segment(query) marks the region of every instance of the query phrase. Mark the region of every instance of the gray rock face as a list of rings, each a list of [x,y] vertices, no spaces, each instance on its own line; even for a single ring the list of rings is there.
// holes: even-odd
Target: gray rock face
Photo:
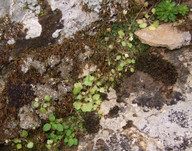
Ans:
[[[58,9],[62,11],[62,17],[61,22],[63,22],[64,28],[61,30],[59,30],[61,37],[59,43],[61,43],[63,38],[66,37],[70,37],[77,31],[82,29],[87,25],[95,21],[99,18],[97,13],[93,12],[86,12],[82,11],[82,4],[81,6],[82,0],[69,0],[71,1],[65,0],[56,1],[54,0],[48,0],[52,10]]]
[[[171,86],[169,85],[166,90],[163,83],[155,80],[147,74],[142,72],[137,72],[123,81],[120,91],[118,94],[112,88],[108,94],[108,99],[101,104],[101,109],[104,115],[101,117],[100,124],[101,128],[99,132],[95,134],[90,142],[91,136],[81,141],[78,150],[81,151],[82,149],[83,142],[87,142],[87,147],[92,148],[88,151],[94,150],[95,151],[109,151],[113,150],[122,151],[137,151],[141,150],[148,151],[155,151],[160,150],[188,151],[192,149],[192,135],[191,131],[192,125],[192,99],[192,64],[190,60],[192,59],[192,50],[187,48],[165,54],[164,59],[169,60],[175,67],[179,71],[177,80],[175,84]],[[120,92],[123,95],[119,95]]]
[[[60,21],[63,25],[64,25],[62,29],[58,29],[52,34],[53,38],[57,38],[57,37],[61,36],[59,42],[60,43],[62,43],[63,38],[66,37],[72,37],[73,34],[77,31],[82,29],[86,26],[95,21],[99,19],[98,11],[99,11],[102,0],[98,1],[94,1],[72,0],[71,1],[65,0],[61,0],[57,1],[53,0],[47,0],[53,12],[57,9],[59,9],[62,13],[62,17]],[[37,0],[18,0],[10,1],[12,0],[8,0],[6,1],[1,1],[0,4],[1,5],[0,10],[0,17],[4,17],[7,13],[9,15],[12,20],[23,23],[24,27],[27,31],[25,39],[35,38],[40,36],[43,29],[38,19],[38,13],[39,15],[41,11],[41,7],[39,4]],[[86,12],[82,10],[82,4],[86,4],[96,12]],[[10,42],[8,43],[12,44],[15,42]]]
[[[21,108],[20,107],[19,115],[18,115],[20,119],[20,127],[24,129],[29,129],[36,128],[40,126],[41,122],[39,118],[35,112],[34,112],[30,106],[25,106]]]
[[[135,33],[141,41],[142,43],[147,44],[151,46],[160,47],[166,47],[171,50],[175,49],[180,48],[183,46],[189,45],[191,40],[191,37],[190,32],[183,32],[179,30],[171,24],[162,24],[155,30],[149,30],[149,28],[146,28],[135,32]]]
[[[11,1],[13,0],[5,0],[7,1],[1,0],[0,3],[0,18],[6,16],[4,15],[9,14],[9,10],[11,5]]]

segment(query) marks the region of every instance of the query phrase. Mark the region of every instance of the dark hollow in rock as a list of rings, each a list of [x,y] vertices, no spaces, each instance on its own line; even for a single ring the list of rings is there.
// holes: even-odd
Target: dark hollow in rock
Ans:
[[[153,97],[145,96],[139,98],[135,100],[134,99],[132,103],[135,103],[139,105],[139,106],[151,108],[155,108],[159,110],[160,109],[161,109],[164,104],[165,101],[162,97],[160,93],[156,93]]]
[[[106,141],[110,149],[110,150],[117,151],[130,151],[131,149],[130,144],[130,140],[127,136],[123,134],[119,134],[113,133],[113,135],[112,133]]]
[[[133,127],[133,121],[132,120],[128,120],[126,125],[122,127],[124,128],[122,129],[125,129]]]
[[[10,107],[19,108],[33,101],[35,98],[36,97],[33,90],[32,89],[31,84],[35,84],[38,82],[40,82],[40,75],[35,69],[31,69],[27,72],[29,73],[24,74],[20,71],[17,71],[13,73],[11,73],[6,84],[2,94],[3,101],[6,102],[8,101],[8,106]]]
[[[40,36],[32,39],[18,40],[17,42],[16,40],[15,49],[12,55],[18,57],[22,53],[24,49],[31,48],[45,47],[49,44],[54,44],[56,41],[56,39],[52,38],[52,34],[58,29],[60,29],[64,26],[60,23],[60,19],[62,18],[62,14],[60,10],[58,9],[54,10],[56,11],[51,11],[51,8],[49,8],[51,6],[47,6],[48,8],[47,13],[45,15],[39,16],[39,22],[42,26],[42,32]]]
[[[84,119],[85,120],[84,125],[86,129],[88,132],[89,133],[97,133],[99,130],[100,124],[99,126],[100,119],[98,115],[99,114],[97,114],[94,112],[90,112],[88,113],[87,113]]]
[[[96,143],[96,149],[93,150],[95,151],[109,151],[109,148],[103,139],[98,139]]]
[[[111,118],[115,117],[115,115],[116,117],[119,111],[120,110],[118,106],[115,106],[111,109],[110,110],[108,114],[108,117]]]
[[[178,101],[184,101],[184,99],[181,93],[179,92],[173,92],[173,96],[172,100],[168,103],[166,104],[169,105],[173,105],[178,103]]]
[[[175,84],[176,81],[178,77],[178,74],[175,68],[171,63],[166,60],[165,60],[158,56],[149,53],[149,52],[146,52],[142,53],[137,57],[135,67],[136,65],[136,69],[144,72],[147,73],[152,76],[155,80],[160,81],[166,85],[171,85]]]

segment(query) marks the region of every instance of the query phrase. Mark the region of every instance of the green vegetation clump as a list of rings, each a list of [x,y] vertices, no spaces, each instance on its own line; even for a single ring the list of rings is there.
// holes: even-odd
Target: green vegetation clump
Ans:
[[[45,124],[44,125],[42,130],[47,133],[47,142],[45,146],[48,148],[46,149],[53,149],[53,150],[58,148],[62,140],[63,140],[65,146],[68,145],[69,147],[78,145],[78,143],[77,134],[82,132],[86,130],[83,128],[83,124],[77,117],[73,116],[70,117],[66,120],[65,121],[61,118],[57,119],[52,112],[49,116],[49,122]]]
[[[155,10],[156,8],[156,10],[155,14],[157,15],[157,19],[160,19],[158,20],[166,22],[171,21],[175,21],[178,14],[181,14],[182,16],[186,15],[189,11],[189,10],[187,6],[183,4],[179,6],[176,5],[176,2],[174,2],[171,0],[165,0],[161,2],[156,6]]]

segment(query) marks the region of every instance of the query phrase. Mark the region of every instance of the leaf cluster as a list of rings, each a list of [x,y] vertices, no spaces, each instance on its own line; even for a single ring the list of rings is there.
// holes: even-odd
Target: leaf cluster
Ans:
[[[49,149],[54,148],[52,147],[57,148],[57,144],[63,140],[64,141],[64,145],[68,145],[70,147],[74,145],[78,145],[78,140],[76,137],[76,133],[78,133],[80,131],[84,131],[83,125],[81,121],[79,120],[74,116],[68,118],[67,121],[63,121],[63,119],[55,119],[57,118],[53,115],[55,114],[50,114],[49,117],[49,123],[44,124],[43,129],[44,132],[48,132],[47,138],[48,136],[48,138],[46,146]]]
[[[98,106],[101,104],[102,100],[100,93],[104,93],[106,91],[105,87],[102,86],[102,82],[97,80],[101,77],[100,76],[99,73],[97,76],[89,75],[82,79],[82,82],[79,82],[74,85],[73,94],[75,95],[75,99],[78,100],[73,103],[73,105],[76,110],[80,110],[83,112],[89,112],[97,110]]]
[[[155,9],[156,10],[155,14],[157,15],[157,19],[160,19],[158,20],[166,22],[171,21],[175,21],[178,14],[181,14],[182,16],[186,15],[189,11],[188,7],[187,6],[183,4],[178,6],[175,4],[177,3],[171,0],[164,0],[158,4]]]

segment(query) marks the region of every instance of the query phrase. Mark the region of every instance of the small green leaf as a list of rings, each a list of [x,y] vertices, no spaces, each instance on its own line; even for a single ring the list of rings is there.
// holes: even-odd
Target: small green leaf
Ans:
[[[34,107],[37,108],[39,107],[39,103],[35,101],[33,104]]]
[[[93,104],[90,102],[91,103],[83,104],[83,106],[81,106],[81,110],[84,112],[90,112],[92,110]]]
[[[72,130],[67,130],[66,132],[66,136],[70,136],[72,132],[70,131]]]
[[[132,43],[129,42],[128,45],[129,48],[132,48],[133,44],[132,46]]]
[[[51,97],[49,95],[45,95],[44,98],[45,101],[50,101],[51,99]]]
[[[119,30],[118,32],[119,38],[123,39],[121,38],[123,38],[125,34],[124,34],[123,30]]]
[[[55,139],[57,137],[54,133],[50,133],[49,136],[50,139]]]
[[[143,20],[141,19],[137,19],[136,21],[138,24],[142,24],[143,22]]]
[[[70,148],[72,146],[74,145],[74,142],[72,138],[68,140],[68,144]]]
[[[51,139],[52,140],[47,140],[47,143],[48,145],[53,144],[53,140]]]
[[[73,141],[73,145],[76,145],[74,146],[78,145],[78,139],[74,138]]]
[[[93,100],[99,100],[100,98],[100,94],[97,94],[93,95]]]
[[[156,27],[155,27],[151,25],[149,26],[149,30],[156,30]]]
[[[102,86],[99,90],[99,92],[104,93],[105,93],[105,88],[103,87]]]
[[[102,110],[99,110],[98,113],[100,115],[102,115],[103,111],[102,113]]]
[[[130,72],[134,73],[133,72],[135,71],[134,68],[130,68]]]
[[[26,138],[28,136],[28,132],[25,130],[23,130],[20,136],[24,138]]]
[[[62,124],[57,124],[57,131],[62,132],[64,130]]]
[[[51,113],[49,116],[49,120],[52,122],[55,121],[55,116]]]
[[[79,110],[81,107],[82,103],[80,102],[74,102],[73,105],[76,110]]]
[[[80,100],[84,97],[83,96],[79,94],[75,99]]]
[[[102,101],[101,98],[97,100],[96,99],[95,104],[100,105]]]
[[[146,18],[148,19],[150,17],[146,12],[145,17]]]
[[[31,149],[32,147],[33,149],[34,143],[33,142],[29,142],[27,145],[27,148]]]
[[[43,105],[43,108],[47,108],[48,106],[47,102],[46,104],[45,102]]]
[[[131,63],[135,64],[135,59],[131,59]]]
[[[122,41],[121,44],[123,47],[127,47],[125,46],[127,45],[125,41]]]
[[[45,114],[46,113],[46,109],[44,108],[40,108],[40,113]]]
[[[17,144],[17,148],[18,150],[22,148],[22,145],[21,144]]]
[[[132,60],[131,59],[127,59],[128,64],[131,64],[132,62]]]
[[[151,11],[154,15],[156,11],[156,10],[154,7]]]
[[[93,80],[94,80],[94,76],[88,75],[83,79],[83,83],[87,86],[92,86]]]
[[[116,60],[120,60],[121,59],[121,55],[117,55],[116,58]]]
[[[53,123],[55,124],[52,124],[52,128],[56,130],[57,128],[57,124]]]
[[[43,131],[46,132],[50,130],[51,129],[51,125],[48,123],[46,123],[43,127]]]
[[[14,138],[14,143],[21,143],[21,140],[17,138]]]
[[[93,86],[95,87],[91,88],[90,93],[93,94],[97,91],[98,87],[97,89],[97,86]]]
[[[65,128],[65,130],[69,128],[65,123],[65,122],[62,123],[64,130]]]
[[[81,91],[83,87],[81,83],[79,83],[81,82],[77,83],[74,85],[73,94],[76,95]]]
[[[100,82],[99,80],[97,83],[98,86],[101,86],[102,84],[101,80]]]
[[[123,69],[123,68],[120,64],[117,68],[118,71],[122,71]]]
[[[143,23],[138,26],[142,29],[147,27],[147,23],[143,22],[145,23]]]
[[[64,143],[68,143],[68,138],[66,137],[65,136]]]

